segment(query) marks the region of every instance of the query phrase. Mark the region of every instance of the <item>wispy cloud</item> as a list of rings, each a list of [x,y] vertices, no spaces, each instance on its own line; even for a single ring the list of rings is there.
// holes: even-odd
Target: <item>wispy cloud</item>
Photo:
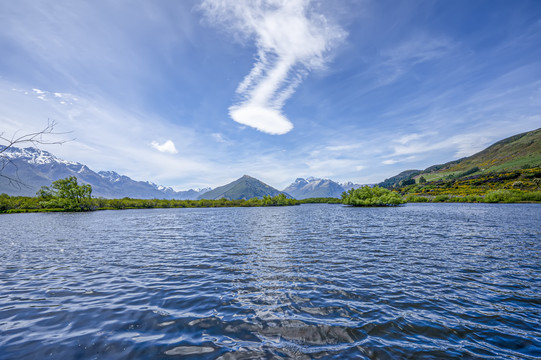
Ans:
[[[415,133],[407,134],[402,136],[398,139],[395,141],[398,143],[404,145],[412,141],[413,141],[432,135],[436,135],[437,133],[433,131],[429,132],[421,133]]]
[[[325,149],[326,151],[339,152],[349,151],[357,149],[358,149],[363,146],[362,145],[361,143],[355,143],[355,144],[335,145],[326,146]]]
[[[444,37],[437,37],[424,34],[418,34],[413,37],[393,47],[389,48],[381,52],[382,60],[378,65],[378,77],[379,85],[386,85],[395,81],[416,65],[438,59],[447,55],[458,46],[453,41]]]
[[[163,125],[163,120],[152,114],[135,112],[117,106],[104,99],[91,99],[84,96],[38,89],[26,89],[0,80],[0,98],[5,99],[0,104],[0,123],[6,134],[25,133],[41,129],[48,118],[55,120],[58,125],[55,131],[66,134],[54,136],[53,141],[68,141],[61,146],[51,145],[42,147],[59,157],[84,163],[94,170],[114,170],[138,180],[148,180],[174,187],[179,178],[187,182],[177,189],[182,189],[186,186],[198,186],[206,179],[216,166],[210,155],[215,149],[205,147],[206,141],[191,129],[175,125]],[[169,140],[162,142],[153,142],[163,151],[157,151],[151,146],[141,146],[141,144],[152,144],[152,139]],[[177,151],[183,156],[171,156],[170,153]]]
[[[393,156],[401,156],[417,154],[428,153],[443,149],[448,149],[455,150],[454,158],[458,158],[471,155],[485,148],[489,144],[491,137],[481,133],[475,132],[477,133],[461,134],[447,138],[429,141],[414,141],[406,144],[402,144],[395,146]],[[383,162],[386,164],[391,164],[395,162]]]
[[[172,140],[168,140],[163,143],[164,144],[159,144],[158,142],[154,141],[151,143],[152,147],[156,149],[161,152],[173,154],[177,154],[178,152],[173,141]]]
[[[224,144],[227,144],[231,142],[225,138],[223,134],[219,133],[212,133],[211,135],[213,139],[217,142]]]
[[[315,12],[310,0],[292,0],[288,1],[270,0],[261,0],[257,1],[241,0],[232,2],[220,0],[205,0],[201,7],[210,22],[214,24],[225,24],[228,30],[234,33],[238,38],[254,40],[258,50],[255,63],[251,71],[238,86],[237,92],[242,100],[229,108],[229,113],[233,120],[239,123],[269,134],[285,134],[293,128],[293,123],[281,112],[285,102],[293,93],[306,74],[311,70],[324,67],[331,49],[345,37],[345,31],[322,14]]]

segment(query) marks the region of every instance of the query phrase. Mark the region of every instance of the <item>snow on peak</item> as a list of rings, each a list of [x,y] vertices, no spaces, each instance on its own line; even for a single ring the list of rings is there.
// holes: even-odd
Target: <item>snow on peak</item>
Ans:
[[[121,180],[122,176],[114,171],[99,171],[98,174],[104,178],[112,182],[117,182]]]
[[[212,190],[212,188],[210,187],[206,187],[202,188],[197,188],[193,190],[199,193],[207,192],[208,191]]]
[[[61,159],[58,158],[48,152],[34,147],[20,148],[14,147],[10,147],[2,153],[2,157],[3,156],[11,160],[15,160],[16,159],[25,161],[31,164],[41,165],[43,164],[60,163],[68,165],[82,165],[82,164]]]

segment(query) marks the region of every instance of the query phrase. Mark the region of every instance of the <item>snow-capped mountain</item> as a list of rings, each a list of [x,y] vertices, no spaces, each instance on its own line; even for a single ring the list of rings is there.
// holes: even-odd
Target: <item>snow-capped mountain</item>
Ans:
[[[31,147],[27,148],[10,147],[0,154],[0,161],[4,160],[4,167],[1,174],[22,181],[22,186],[14,186],[4,177],[0,177],[0,193],[6,193],[10,195],[34,196],[41,186],[49,186],[53,181],[75,175],[81,183],[91,184],[93,190],[92,194],[94,197],[119,198],[127,197],[145,199],[155,198],[162,199],[195,199],[203,193],[209,190],[208,188],[195,190],[179,191],[149,182],[133,180],[127,176],[119,174],[113,171],[103,171],[95,172],[83,164],[61,159],[46,151]]]
[[[83,166],[82,164],[75,162],[68,161],[60,159],[48,152],[40,150],[36,148],[31,147],[25,148],[20,148],[12,147],[3,152],[1,157],[11,160],[22,160],[30,164],[39,165],[55,163],[59,163],[64,164],[70,166],[74,166],[79,167]]]
[[[353,188],[360,188],[366,185],[373,188],[374,184],[359,184],[348,181],[349,182],[341,183],[339,184],[345,189],[343,190],[348,191]]]
[[[324,179],[310,177],[306,179],[302,178],[298,178],[291,184],[283,190],[285,192],[297,199],[303,199],[317,197],[331,197],[340,198],[341,194],[345,191],[341,185],[329,179]]]

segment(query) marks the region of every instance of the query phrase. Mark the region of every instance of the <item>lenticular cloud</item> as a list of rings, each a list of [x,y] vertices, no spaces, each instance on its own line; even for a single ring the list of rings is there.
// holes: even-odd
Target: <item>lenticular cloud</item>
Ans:
[[[333,45],[345,37],[345,33],[341,28],[333,24],[323,15],[313,11],[311,1],[307,0],[237,0],[233,1],[219,0],[204,0],[201,7],[210,23],[223,25],[239,39],[255,41],[258,50],[253,68],[239,85],[236,91],[240,98],[239,102],[229,107],[229,114],[235,122],[255,128],[260,131],[271,134],[285,134],[293,128],[293,124],[282,114],[282,108],[285,102],[293,93],[304,76],[311,70],[323,67]]]

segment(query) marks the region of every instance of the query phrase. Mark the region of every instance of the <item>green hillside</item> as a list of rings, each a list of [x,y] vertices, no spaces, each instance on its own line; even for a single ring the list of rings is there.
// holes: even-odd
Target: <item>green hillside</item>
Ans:
[[[526,199],[526,194],[538,193],[541,188],[541,128],[533,131],[516,135],[497,142],[484,150],[469,157],[439,165],[432,166],[422,171],[406,171],[379,184],[388,188],[392,188],[404,195],[413,196],[422,200],[444,198],[457,199],[466,199],[470,197],[483,197],[488,194],[500,191],[514,191],[517,198]]]
[[[416,181],[412,179],[423,171],[419,170],[415,170],[411,169],[413,170],[407,170],[400,173],[390,178],[386,179],[382,182],[378,184],[378,186],[386,188],[391,188],[397,186],[405,181],[407,182],[410,181]]]
[[[410,185],[418,183],[421,178],[429,182],[449,180],[468,179],[474,177],[479,177],[510,172],[522,172],[527,169],[535,169],[541,167],[541,128],[536,130],[516,135],[510,137],[499,141],[480,152],[468,157],[442,164],[432,166],[422,171],[416,170],[408,170],[386,180],[378,185],[389,188]]]
[[[452,175],[459,178],[479,174],[498,173],[523,169],[537,168],[541,166],[541,128],[536,130],[512,136],[497,142],[484,150],[469,157],[439,165],[433,166],[426,169],[420,174],[416,176],[417,180],[422,174],[428,180],[437,180]]]
[[[244,176],[230,183],[220,187],[218,187],[201,195],[199,199],[217,200],[223,198],[230,200],[235,200],[257,198],[261,198],[264,196],[268,195],[272,197],[276,196],[282,193],[276,189],[254,178],[247,175]]]

